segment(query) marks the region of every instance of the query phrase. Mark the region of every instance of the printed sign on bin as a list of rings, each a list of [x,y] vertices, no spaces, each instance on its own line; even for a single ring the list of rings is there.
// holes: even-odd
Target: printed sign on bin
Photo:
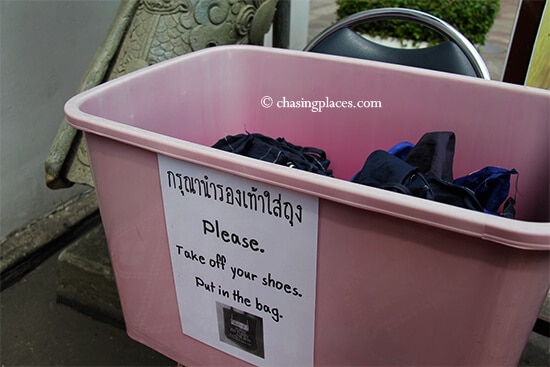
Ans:
[[[318,198],[160,155],[158,159],[168,239],[183,333],[245,361],[258,365],[313,365],[318,211]]]

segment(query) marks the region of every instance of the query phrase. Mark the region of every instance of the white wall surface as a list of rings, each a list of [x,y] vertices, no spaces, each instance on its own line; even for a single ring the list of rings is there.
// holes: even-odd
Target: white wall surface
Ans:
[[[0,0],[0,243],[11,232],[33,220],[46,214],[62,203],[85,189],[82,185],[69,189],[51,190],[45,186],[44,162],[63,116],[63,105],[75,92],[82,76],[94,54],[107,32],[117,10],[119,0]]]
[[[310,0],[292,0],[291,3],[290,35],[290,40],[289,48],[296,50],[303,50],[307,43],[310,4]]]
[[[289,49],[298,50],[302,50],[307,45],[310,5],[310,0],[291,0],[290,9],[290,18],[289,41]],[[268,47],[272,47],[273,27],[271,28],[264,38],[264,45]]]

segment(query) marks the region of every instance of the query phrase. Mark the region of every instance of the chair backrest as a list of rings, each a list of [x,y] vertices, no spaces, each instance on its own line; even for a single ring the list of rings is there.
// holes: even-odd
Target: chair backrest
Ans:
[[[426,13],[411,9],[397,8],[380,8],[357,13],[345,18],[328,28],[316,37],[306,46],[305,51],[316,52],[392,63],[429,69],[482,78],[490,80],[490,74],[483,60],[475,48],[463,35],[450,25],[438,18]],[[422,24],[436,31],[450,40],[431,47],[415,49],[401,49],[382,45],[368,40],[355,32],[350,28],[369,21],[390,19],[407,20]]]

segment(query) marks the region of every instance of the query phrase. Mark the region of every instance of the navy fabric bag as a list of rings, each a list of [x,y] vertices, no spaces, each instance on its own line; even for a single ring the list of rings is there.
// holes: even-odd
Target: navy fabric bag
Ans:
[[[497,213],[500,207],[507,200],[510,190],[511,175],[516,175],[519,173],[514,169],[508,170],[500,167],[488,166],[478,171],[466,176],[456,179],[454,183],[468,188],[475,192],[476,196],[486,211],[490,213]],[[506,207],[504,213],[508,216]]]
[[[508,198],[510,187],[510,176],[518,173],[515,169],[509,170],[491,166],[455,180],[453,178],[453,163],[455,148],[455,133],[442,131],[444,132],[430,132],[423,135],[416,145],[407,142],[399,143],[386,152],[382,151],[373,152],[367,159],[362,170],[353,177],[352,182],[355,182],[441,202],[470,209],[511,218],[515,217],[515,198]],[[420,182],[424,182],[426,186],[423,190],[419,189]],[[504,202],[503,209],[497,212]]]
[[[377,150],[369,155],[362,169],[353,177],[352,182],[410,195],[461,207],[482,212],[483,208],[476,198],[474,193],[468,189],[450,182],[446,181],[434,176],[427,176],[420,172],[420,169],[383,150]]]
[[[363,168],[353,177],[352,182],[363,184],[405,194],[432,200],[434,199],[434,194],[424,176],[420,174],[417,167],[412,166],[399,158],[383,150],[377,150],[370,154],[364,164]]]
[[[246,134],[230,135],[221,139],[213,145],[214,148],[269,162],[315,173],[327,176],[332,176],[332,170],[329,169],[330,161],[323,150],[312,147],[301,147],[288,142],[283,138],[274,139],[258,133],[248,133]]]

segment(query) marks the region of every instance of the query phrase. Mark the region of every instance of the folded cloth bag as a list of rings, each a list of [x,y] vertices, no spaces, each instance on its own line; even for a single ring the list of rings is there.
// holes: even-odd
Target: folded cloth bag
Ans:
[[[215,148],[264,161],[299,169],[327,176],[332,176],[332,170],[329,169],[330,161],[323,150],[313,147],[301,147],[288,142],[283,138],[274,139],[258,133],[245,133],[247,134],[230,135],[223,138],[216,142],[213,146]]]
[[[469,175],[453,180],[453,164],[456,138],[453,132],[442,131],[438,132],[430,132],[423,135],[416,145],[406,142],[400,143],[389,149],[388,152],[402,159],[413,166],[418,168],[419,173],[425,174],[434,192],[438,192],[440,196],[437,200],[451,204],[458,192],[451,192],[458,186],[471,191],[485,212],[511,218],[515,217],[515,199],[508,197],[510,189],[510,176],[519,173],[514,169],[510,170],[502,168],[490,166],[484,168]],[[460,203],[466,197],[459,191]],[[468,203],[467,207],[477,207],[477,203]],[[502,211],[498,211],[502,205]]]
[[[515,175],[519,173],[514,168],[510,170],[498,167],[489,166],[466,176],[454,180],[455,184],[466,187],[472,190],[481,204],[487,212],[496,213],[508,197],[510,190],[511,175]],[[508,217],[511,215],[508,211],[515,201],[513,202],[508,202],[503,211],[503,215]]]
[[[377,150],[369,155],[362,169],[353,177],[352,182],[358,183],[423,198],[478,211],[483,211],[483,208],[476,198],[474,193],[469,189],[441,179],[434,176],[427,176],[421,173],[418,168],[383,150]]]

